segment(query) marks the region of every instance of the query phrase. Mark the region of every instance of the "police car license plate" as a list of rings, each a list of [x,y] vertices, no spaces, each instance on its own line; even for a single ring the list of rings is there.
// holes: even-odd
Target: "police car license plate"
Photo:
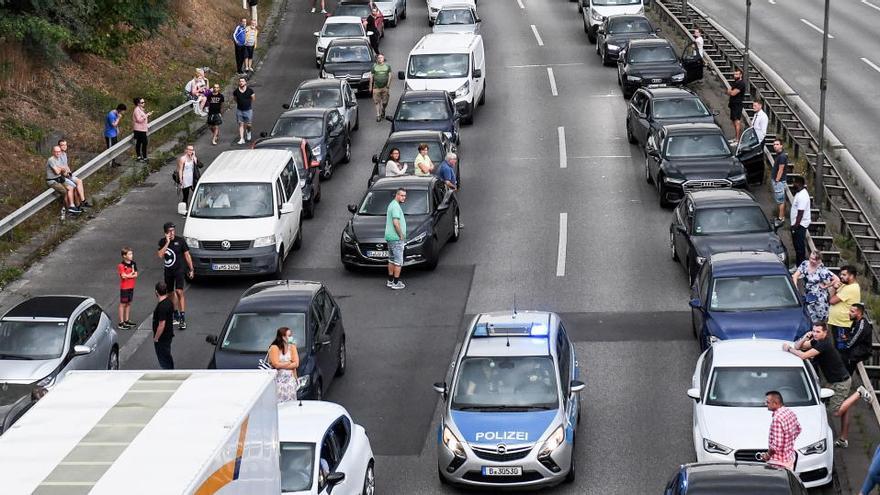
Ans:
[[[522,476],[522,467],[518,466],[507,467],[497,466],[482,466],[482,472],[483,476]]]
[[[387,249],[382,251],[367,251],[366,254],[368,257],[375,258],[386,258],[388,257],[388,253]]]
[[[220,264],[216,263],[212,265],[212,271],[236,271],[240,270],[240,264],[234,263],[230,263]]]

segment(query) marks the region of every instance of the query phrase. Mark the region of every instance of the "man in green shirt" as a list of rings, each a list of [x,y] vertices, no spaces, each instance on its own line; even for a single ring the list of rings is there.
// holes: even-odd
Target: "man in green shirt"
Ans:
[[[389,94],[391,67],[385,63],[384,55],[378,53],[377,61],[373,66],[370,73],[370,89],[377,116],[375,121],[380,122],[385,118],[385,110],[389,100]]]
[[[405,216],[402,210],[401,206],[406,200],[406,190],[400,187],[396,192],[394,199],[389,203],[386,212],[386,218],[385,237],[388,247],[388,278],[386,286],[395,290],[400,290],[405,288],[405,284],[399,280],[404,258],[404,249],[407,230]]]

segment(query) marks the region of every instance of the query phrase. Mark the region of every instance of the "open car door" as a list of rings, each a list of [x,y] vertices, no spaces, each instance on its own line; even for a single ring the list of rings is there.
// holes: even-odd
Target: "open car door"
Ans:
[[[684,83],[687,84],[695,81],[702,80],[705,64],[697,49],[695,42],[692,41],[685,46],[680,61],[682,66],[686,72]]]
[[[755,129],[750,127],[743,132],[739,143],[736,150],[736,157],[741,161],[746,171],[748,184],[763,184],[765,174],[764,155],[764,148],[763,143],[759,143]]]

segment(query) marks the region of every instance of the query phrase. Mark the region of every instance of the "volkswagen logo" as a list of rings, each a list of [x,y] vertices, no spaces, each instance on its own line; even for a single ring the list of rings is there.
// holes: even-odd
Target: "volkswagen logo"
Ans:
[[[229,250],[231,247],[231,242],[227,240],[223,240],[221,243],[221,248],[224,250]]]
[[[497,453],[502,455],[507,453],[507,448],[505,444],[499,444],[496,449]]]

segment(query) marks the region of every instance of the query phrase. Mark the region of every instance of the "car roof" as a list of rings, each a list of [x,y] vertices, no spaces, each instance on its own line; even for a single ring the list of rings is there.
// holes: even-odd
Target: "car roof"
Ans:
[[[278,405],[279,442],[308,442],[320,444],[324,435],[332,424],[341,416],[348,416],[347,411],[340,405],[326,401],[301,400],[303,401],[287,401]]]
[[[783,344],[787,341],[772,339],[732,339],[718,341],[713,344],[713,366],[720,367],[750,367],[754,366],[765,367],[803,367],[803,360],[793,354],[783,351]]]
[[[339,79],[321,78],[314,78],[316,79],[311,79],[301,82],[297,89],[298,90],[302,89],[325,88],[333,88],[338,89],[343,81]]]
[[[475,7],[475,3],[461,2],[451,3],[445,4],[441,6],[440,10],[451,10],[466,9],[473,10]]]
[[[708,261],[711,265],[714,278],[725,277],[769,275],[789,275],[787,268],[779,259],[776,254],[762,251],[737,251],[713,254]]]
[[[555,342],[558,319],[553,313],[541,311],[504,311],[479,314],[474,321],[474,325],[469,329],[470,333],[478,326],[533,325],[542,325],[547,327],[548,331],[547,335],[539,336],[485,336],[477,337],[469,335],[465,356],[470,357],[523,356],[553,356],[552,347],[549,342]]]
[[[448,92],[441,90],[407,90],[402,94],[401,100],[447,100],[448,96]]]
[[[677,124],[672,124],[664,126],[663,128],[667,135],[673,135],[702,134],[715,133],[724,135],[722,131],[718,125],[713,123],[681,123]]]
[[[232,150],[221,153],[205,170],[200,179],[200,183],[254,183],[269,182],[277,176],[292,157],[292,152],[288,150],[268,149],[254,149],[252,150]]]
[[[279,117],[279,119],[283,118],[298,117],[323,117],[327,113],[335,110],[335,108],[329,108],[312,107],[308,108],[301,108],[284,111]]]
[[[670,42],[664,38],[645,38],[641,39],[635,39],[628,42],[630,47],[647,46],[671,46]]]
[[[432,176],[413,176],[403,175],[405,176],[385,177],[376,180],[370,188],[370,190],[380,189],[382,190],[399,188],[399,187],[415,189],[429,189],[431,185],[437,179]]]
[[[708,463],[695,463],[683,465],[682,468],[686,471],[688,484],[700,489],[706,493],[716,493],[727,495],[746,493],[758,487],[765,491],[778,489],[780,493],[790,493],[789,477],[785,469],[764,463],[750,462],[712,462]]]
[[[434,141],[442,139],[442,132],[438,131],[414,130],[410,131],[397,131],[390,134],[385,142],[414,141],[425,140]]]
[[[425,54],[434,53],[463,53],[468,52],[472,44],[474,44],[480,35],[468,33],[432,33],[424,36],[412,49],[411,53],[421,53]]]
[[[328,46],[328,48],[335,46],[354,46],[358,45],[365,46],[369,46],[369,41],[364,38],[360,37],[347,37],[343,38],[333,38]]]
[[[357,24],[362,25],[361,17],[356,16],[330,16],[325,19],[325,24],[346,24],[344,23]],[[342,2],[339,4],[346,3],[354,3],[352,2]]]
[[[68,319],[75,310],[86,301],[92,300],[87,296],[66,295],[49,295],[45,296],[36,296],[21,302],[7,312],[2,318],[31,318],[35,319],[50,318],[59,318]]]
[[[253,285],[244,292],[236,305],[235,312],[243,312],[256,310],[279,309],[287,308],[297,309],[306,307],[315,295],[323,286],[322,282],[295,280],[277,280],[257,283]]]
[[[674,87],[670,86],[654,87],[647,86],[642,88],[642,91],[647,92],[652,99],[675,98],[680,98],[684,97],[699,98],[699,96],[689,88],[683,87]]]
[[[698,209],[705,208],[731,206],[759,206],[758,202],[751,193],[742,190],[730,188],[731,189],[711,189],[692,191],[688,192],[687,196],[693,200],[694,206]]]

